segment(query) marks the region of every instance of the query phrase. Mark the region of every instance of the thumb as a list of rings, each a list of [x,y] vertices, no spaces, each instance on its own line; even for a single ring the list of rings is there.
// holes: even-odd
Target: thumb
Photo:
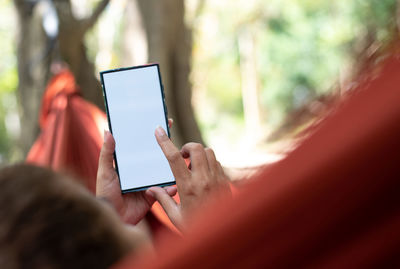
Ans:
[[[178,229],[180,229],[182,221],[182,217],[180,209],[180,207],[165,189],[158,187],[152,187],[146,191],[147,194],[153,196],[160,204],[171,221]]]
[[[115,141],[112,135],[109,131],[104,131],[104,142],[101,149],[100,153],[99,162],[99,168],[106,168],[113,167],[114,154],[115,146]]]

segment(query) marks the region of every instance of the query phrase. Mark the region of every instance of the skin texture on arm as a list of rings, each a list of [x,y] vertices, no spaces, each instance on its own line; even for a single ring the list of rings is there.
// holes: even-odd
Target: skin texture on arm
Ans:
[[[153,187],[147,190],[146,194],[155,198],[161,205],[174,225],[180,230],[184,229],[188,219],[193,211],[201,206],[212,198],[214,199],[218,194],[230,192],[229,181],[215,155],[212,149],[204,148],[201,144],[195,143],[189,143],[184,145],[180,151],[175,146],[161,127],[158,127],[155,133],[156,139],[168,161],[176,181],[181,203],[177,204],[170,196],[167,190],[159,187]],[[184,158],[190,158],[190,163],[189,168],[186,164]]]

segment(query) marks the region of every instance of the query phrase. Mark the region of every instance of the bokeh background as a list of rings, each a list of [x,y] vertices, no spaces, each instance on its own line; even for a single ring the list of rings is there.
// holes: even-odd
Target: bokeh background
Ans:
[[[353,88],[362,68],[380,61],[379,55],[398,34],[400,4],[395,0],[217,0],[113,0],[109,1],[81,0],[4,0],[0,5],[0,164],[22,161],[39,133],[38,116],[42,95],[49,80],[60,65],[68,66],[75,75],[85,99],[103,108],[98,72],[102,70],[156,62],[160,63],[167,96],[167,105],[175,123],[173,134],[174,141],[179,145],[189,141],[203,142],[214,149],[222,164],[233,167],[244,167],[277,160],[289,149],[298,135],[326,112],[331,104]]]

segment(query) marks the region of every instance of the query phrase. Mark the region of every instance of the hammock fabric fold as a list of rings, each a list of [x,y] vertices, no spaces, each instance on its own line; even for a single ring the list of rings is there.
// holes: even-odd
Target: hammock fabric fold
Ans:
[[[33,164],[50,167],[55,170],[68,172],[80,178],[84,184],[90,191],[95,192],[97,170],[99,154],[103,139],[102,133],[106,124],[106,118],[104,113],[95,106],[81,98],[73,75],[68,71],[63,71],[52,78],[45,92],[42,103],[39,119],[41,129],[41,133],[28,154],[26,161]]]

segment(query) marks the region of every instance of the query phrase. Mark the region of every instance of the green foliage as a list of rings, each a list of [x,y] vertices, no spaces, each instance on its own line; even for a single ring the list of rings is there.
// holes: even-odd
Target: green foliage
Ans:
[[[318,95],[327,93],[336,87],[340,73],[357,63],[353,53],[367,36],[382,43],[391,38],[395,24],[396,0],[338,0],[334,1],[318,0],[260,0],[248,1],[242,0],[234,1],[222,0],[220,1],[207,1],[206,7],[195,26],[194,75],[195,89],[205,89],[207,96],[216,106],[213,114],[202,114],[203,107],[198,107],[198,117],[206,127],[213,131],[213,125],[207,123],[228,111],[234,118],[243,119],[240,86],[240,56],[237,43],[240,32],[247,31],[254,37],[257,66],[257,77],[259,78],[261,103],[266,112],[264,125],[274,127],[282,123],[289,112],[307,103]]]
[[[0,163],[2,159],[9,159],[11,153],[12,147],[15,137],[12,137],[12,131],[8,130],[6,122],[8,125],[19,126],[19,123],[11,122],[9,121],[19,120],[18,117],[14,117],[11,115],[16,115],[17,111],[16,97],[15,94],[16,86],[18,82],[17,73],[15,66],[14,66],[0,73],[0,138]]]
[[[13,121],[18,120],[18,117],[13,117],[17,112],[16,98],[15,94],[18,81],[16,66],[14,35],[13,31],[15,24],[13,14],[12,1],[1,1],[0,4],[0,61],[0,163],[4,160],[10,159],[12,149],[12,145],[14,141],[13,133],[9,130],[8,125],[19,126],[19,123],[14,123]]]

